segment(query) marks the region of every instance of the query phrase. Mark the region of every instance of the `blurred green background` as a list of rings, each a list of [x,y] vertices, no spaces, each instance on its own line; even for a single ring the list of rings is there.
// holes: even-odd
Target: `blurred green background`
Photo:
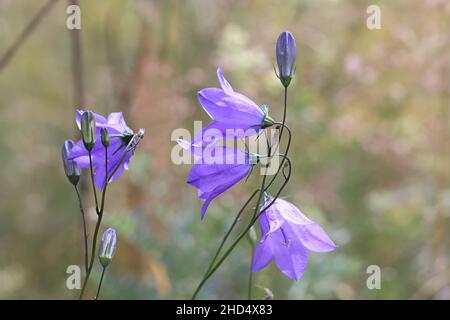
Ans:
[[[74,32],[66,28],[68,1],[60,0],[47,13],[0,73],[0,299],[75,298],[78,293],[65,288],[67,265],[82,264],[81,223],[74,191],[64,175],[59,151],[64,139],[79,139],[74,122],[74,111],[79,103],[101,114],[122,110],[131,129],[146,128],[146,135],[125,174],[109,188],[103,229],[110,225],[118,230],[118,250],[105,278],[101,298],[136,299],[189,298],[237,210],[258,182],[254,178],[233,188],[212,204],[204,221],[200,221],[200,203],[193,188],[185,183],[190,166],[176,166],[170,161],[172,131],[177,128],[193,129],[193,120],[210,121],[196,99],[196,92],[203,87],[217,86],[216,67],[221,66],[233,87],[260,104],[268,104],[272,116],[280,118],[282,110],[282,89],[273,72],[275,41],[282,30],[290,30],[297,39],[297,73],[291,85],[287,124],[293,129],[293,177],[283,196],[300,207],[310,218],[319,222],[340,247],[328,255],[311,253],[307,270],[300,282],[292,282],[272,265],[255,275],[254,299],[262,298],[266,287],[279,299],[450,299],[450,247],[448,231],[450,226],[449,63],[450,2],[443,0],[399,0],[395,1],[335,0],[284,1],[186,0],[149,1],[139,0],[81,1],[81,70],[73,44]],[[245,298],[250,256],[249,244],[244,241],[202,290],[199,298]],[[32,18],[47,1],[0,0],[0,56],[4,54]],[[382,30],[368,30],[366,7],[378,3],[382,14]],[[369,290],[366,285],[368,265],[381,267],[381,290]],[[91,198],[85,195],[91,233],[95,219]],[[92,296],[99,277],[98,264],[88,294]],[[73,84],[77,74],[82,76],[83,94]]]

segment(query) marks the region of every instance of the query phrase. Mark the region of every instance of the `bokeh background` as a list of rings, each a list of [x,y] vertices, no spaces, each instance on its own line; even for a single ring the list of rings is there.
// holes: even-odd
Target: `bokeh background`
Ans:
[[[64,175],[59,151],[64,139],[79,139],[74,122],[74,110],[79,104],[102,114],[122,110],[131,128],[146,128],[146,135],[130,165],[130,170],[109,188],[104,225],[116,228],[119,236],[117,253],[106,275],[102,298],[135,299],[189,298],[237,210],[256,185],[257,178],[241,183],[212,203],[205,221],[200,221],[200,204],[195,190],[185,183],[190,166],[176,166],[170,161],[172,131],[177,128],[193,129],[193,120],[209,121],[196,100],[196,92],[203,87],[217,86],[216,69],[219,65],[235,88],[260,104],[268,104],[272,117],[282,116],[282,89],[273,72],[275,40],[282,30],[290,30],[297,39],[298,58],[296,78],[291,85],[287,124],[293,129],[293,177],[283,196],[300,207],[310,218],[320,222],[340,248],[329,254],[311,254],[307,270],[300,282],[292,282],[272,265],[255,275],[254,299],[260,299],[268,287],[277,299],[450,299],[450,247],[448,231],[450,226],[449,61],[450,2],[443,0],[399,0],[395,1],[337,0],[244,1],[224,0],[151,1],[137,0],[80,1],[82,25],[78,46],[77,33],[66,28],[68,1],[60,0],[49,8],[11,58],[0,69],[0,299],[75,298],[78,293],[65,288],[67,266],[82,263],[81,224],[75,193]],[[244,240],[200,293],[200,298],[245,298],[251,247]],[[4,54],[47,0],[0,0],[0,57]],[[371,4],[379,4],[382,15],[382,30],[368,30],[366,8]],[[382,289],[370,291],[366,286],[368,265],[381,267]],[[87,188],[84,199],[92,234],[95,215]],[[100,274],[97,267],[88,293],[92,296]]]

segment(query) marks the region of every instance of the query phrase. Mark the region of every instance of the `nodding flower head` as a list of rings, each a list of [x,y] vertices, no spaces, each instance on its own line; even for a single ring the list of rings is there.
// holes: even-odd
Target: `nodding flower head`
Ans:
[[[116,247],[117,238],[115,229],[111,228],[107,228],[102,237],[99,249],[99,258],[100,262],[103,267],[107,267],[111,261],[114,255]]]
[[[124,171],[127,168],[131,158],[139,142],[140,138],[139,134],[135,134],[126,124],[122,112],[110,113],[107,118],[95,113],[91,112],[91,116],[85,116],[86,112],[78,110],[76,113],[76,122],[79,128],[83,129],[83,123],[92,118],[96,120],[94,125],[95,131],[94,135],[103,137],[95,141],[90,152],[92,159],[94,170],[94,179],[97,187],[102,191],[106,184],[107,178],[109,183],[119,178]],[[81,168],[90,168],[89,152],[84,142],[84,137],[74,145],[67,159],[75,161]],[[107,161],[104,160],[107,154]]]
[[[74,144],[72,140],[66,140],[63,145],[61,151],[62,155],[62,159],[64,167],[65,173],[70,182],[75,186],[78,184],[80,177],[81,173],[81,169],[80,168],[75,161],[71,160],[69,160],[69,155],[71,152],[73,148]]]
[[[336,246],[319,224],[309,219],[297,208],[292,204],[282,199],[277,199],[272,205],[260,215],[259,219],[261,231],[261,239],[255,250],[254,257],[252,264],[252,271],[255,272],[264,268],[273,260],[282,273],[294,280],[299,280],[303,274],[306,268],[308,260],[308,250],[319,252],[328,252],[334,250]],[[263,209],[273,201],[273,197],[266,197]]]
[[[208,139],[208,133],[217,131],[222,135],[216,140],[221,140],[229,138],[241,138],[256,135],[260,129],[267,127],[273,124],[273,120],[267,115],[267,109],[260,107],[254,102],[242,94],[235,92],[230,84],[223,75],[221,68],[218,68],[217,73],[218,78],[221,88],[207,88],[203,89],[198,92],[198,99],[201,105],[206,112],[214,121],[202,130],[203,131],[192,140],[195,145]],[[232,136],[229,135],[232,131]]]
[[[278,67],[278,76],[280,80],[284,87],[288,87],[290,83],[295,71],[296,55],[296,43],[294,38],[292,34],[287,31],[283,31],[279,36],[276,45],[276,56]]]

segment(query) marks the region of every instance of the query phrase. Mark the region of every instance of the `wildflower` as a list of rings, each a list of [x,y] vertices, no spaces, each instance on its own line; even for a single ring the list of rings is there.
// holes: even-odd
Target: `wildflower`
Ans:
[[[214,129],[222,134],[223,139],[233,130],[233,138],[241,138],[257,134],[260,129],[268,127],[273,124],[273,120],[267,115],[267,111],[260,107],[247,97],[239,93],[235,92],[227,80],[223,76],[221,68],[218,68],[217,73],[221,88],[205,88],[198,92],[198,99],[203,108],[214,121],[204,128],[201,135],[195,137],[193,143],[197,143],[198,141],[207,139],[208,131]]]
[[[218,196],[233,186],[247,176],[251,168],[251,158],[249,154],[240,150],[224,146],[217,146],[202,148],[192,145],[188,142],[180,139],[177,143],[183,148],[191,151],[194,155],[196,162],[190,171],[187,183],[198,189],[198,196],[204,203],[201,210],[201,218],[203,218],[210,203]]]
[[[71,160],[68,159],[69,155],[71,152],[73,148],[74,144],[72,140],[66,140],[63,145],[62,148],[62,158],[64,166],[65,173],[71,183],[75,186],[78,184],[81,173],[81,169],[80,168],[75,161]]]
[[[294,38],[292,34],[287,31],[283,31],[279,36],[276,45],[276,55],[278,67],[278,76],[280,80],[284,87],[288,87],[295,71],[296,53],[296,43]]]
[[[111,261],[114,255],[116,247],[117,238],[115,229],[112,228],[108,228],[103,234],[100,245],[99,250],[99,258],[100,262],[103,267],[107,267]]]
[[[319,224],[309,219],[297,208],[292,204],[287,201],[281,199],[277,199],[274,204],[261,214],[259,219],[261,231],[261,239],[255,251],[252,266],[252,271],[257,272],[265,267],[274,259],[276,265],[282,273],[294,280],[299,280],[303,274],[306,268],[308,260],[308,250],[319,252],[328,252],[334,250],[336,246]],[[274,199],[270,197],[265,200],[265,206]]]
[[[97,187],[101,190],[105,187],[106,178],[105,151],[108,157],[107,166],[109,178],[115,170],[114,175],[110,178],[109,183],[115,180],[122,174],[125,169],[128,169],[128,165],[137,145],[136,136],[130,128],[126,125],[122,112],[110,113],[107,119],[100,115],[93,113],[96,129],[95,135],[102,136],[101,131],[104,127],[107,131],[111,141],[106,149],[103,144],[104,139],[97,139],[91,150],[92,159],[94,170],[94,180]],[[70,152],[69,159],[74,161],[82,168],[90,168],[88,152],[81,139],[73,147],[72,151]],[[78,110],[76,113],[76,122],[79,128],[81,129],[83,111]]]

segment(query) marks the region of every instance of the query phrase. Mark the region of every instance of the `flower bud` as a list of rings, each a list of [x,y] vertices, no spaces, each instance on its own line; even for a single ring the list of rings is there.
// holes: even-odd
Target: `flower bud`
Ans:
[[[278,76],[283,86],[287,88],[289,85],[293,76],[295,70],[296,54],[296,43],[294,38],[292,34],[288,31],[284,31],[279,35],[276,45],[276,55],[278,67]]]
[[[63,145],[62,148],[62,158],[64,166],[65,173],[71,183],[75,186],[78,184],[80,177],[81,173],[81,169],[80,168],[76,163],[75,161],[71,160],[68,159],[69,156],[74,144],[71,140],[66,140]]]
[[[258,243],[257,242],[257,235],[254,225],[248,230],[248,236],[250,241],[254,244]]]
[[[116,248],[116,239],[117,241],[116,233],[115,229],[111,228],[108,228],[103,234],[100,245],[99,250],[99,260],[102,266],[105,268],[108,266],[112,259]]]
[[[95,136],[96,126],[94,114],[90,111],[84,111],[81,117],[81,132],[82,138],[85,148],[89,151],[91,151],[94,146],[96,138]]]
[[[106,149],[109,145],[110,143],[110,137],[107,129],[103,127],[100,131],[101,133],[101,140],[102,144]]]

